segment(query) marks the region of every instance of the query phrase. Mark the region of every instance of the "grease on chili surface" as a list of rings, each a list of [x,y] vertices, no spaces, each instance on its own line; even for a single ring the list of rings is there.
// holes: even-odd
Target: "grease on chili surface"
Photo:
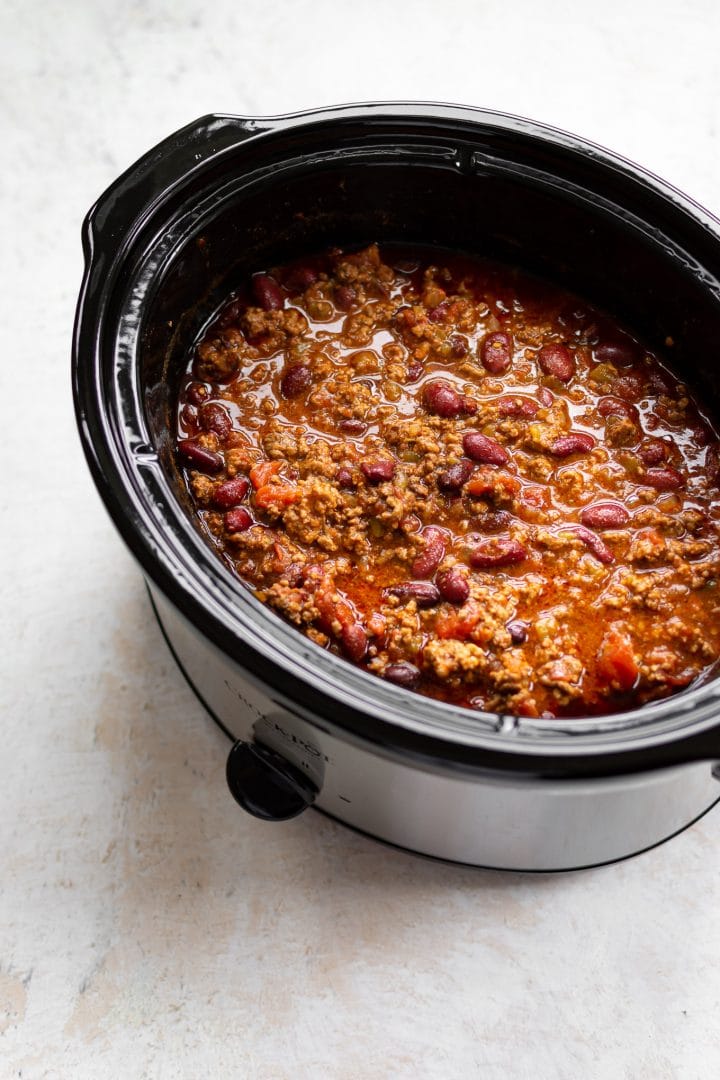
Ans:
[[[356,253],[333,252],[256,275],[227,301],[193,352],[178,398],[178,452],[200,520],[221,554],[258,596],[320,645],[401,686],[469,707],[528,716],[585,715],[616,711],[673,693],[701,675],[720,653],[717,589],[720,455],[718,436],[686,390],[650,352],[611,319],[569,294],[507,267],[468,257],[370,246]]]

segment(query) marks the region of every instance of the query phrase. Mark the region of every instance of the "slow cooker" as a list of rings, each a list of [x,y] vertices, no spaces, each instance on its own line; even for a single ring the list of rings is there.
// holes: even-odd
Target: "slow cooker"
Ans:
[[[510,262],[568,287],[619,317],[656,348],[672,339],[674,364],[710,414],[718,410],[717,352],[720,341],[720,222],[690,199],[634,164],[575,136],[516,117],[467,107],[408,103],[345,106],[271,118],[211,115],[192,123],[148,152],[103,194],[83,223],[85,272],[77,310],[73,356],[74,401],[85,454],[105,505],[145,576],[157,617],[174,656],[198,697],[233,742],[226,771],[231,792],[245,810],[267,820],[286,820],[311,806],[382,841],[430,856],[478,866],[537,871],[586,867],[629,856],[673,836],[720,799],[720,681],[709,676],[670,699],[605,718],[546,721],[487,714],[436,702],[387,683],[318,647],[261,604],[220,560],[194,524],[172,451],[173,385],[191,344],[222,298],[250,272],[330,245],[389,240],[454,248]]]

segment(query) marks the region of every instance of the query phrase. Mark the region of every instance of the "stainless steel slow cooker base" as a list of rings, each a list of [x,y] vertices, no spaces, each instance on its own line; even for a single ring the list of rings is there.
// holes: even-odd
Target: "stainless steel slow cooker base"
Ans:
[[[275,698],[248,673],[199,633],[154,586],[148,585],[157,617],[178,665],[203,704],[231,738],[268,747],[307,776],[318,792],[314,806],[336,819],[372,837],[419,854],[486,868],[523,871],[558,871],[590,867],[632,856],[675,836],[720,801],[720,785],[708,761],[635,774],[574,780],[520,779],[489,770],[482,776],[444,768],[418,767],[353,738],[342,739],[318,726],[317,717],[307,719]]]

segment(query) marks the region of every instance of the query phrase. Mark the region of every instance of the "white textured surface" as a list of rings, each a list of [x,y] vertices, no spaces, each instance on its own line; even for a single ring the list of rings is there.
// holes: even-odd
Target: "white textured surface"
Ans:
[[[92,201],[123,168],[160,138],[204,112],[270,113],[346,100],[416,98],[483,104],[527,115],[582,133],[647,165],[720,212],[719,8],[715,0],[668,2],[545,0],[342,4],[340,0],[132,3],[2,0],[0,12],[3,237],[0,247],[3,585],[2,589],[0,847],[0,1076],[30,1078],[352,1078],[627,1078],[702,1080],[720,1075],[720,814],[716,811],[670,844],[624,864],[565,877],[521,877],[449,868],[388,851],[312,814],[278,827],[250,820],[232,805],[222,777],[227,746],[185,687],[150,616],[141,580],[106,519],[81,457],[71,412],[68,364],[73,307],[81,273],[79,222]]]

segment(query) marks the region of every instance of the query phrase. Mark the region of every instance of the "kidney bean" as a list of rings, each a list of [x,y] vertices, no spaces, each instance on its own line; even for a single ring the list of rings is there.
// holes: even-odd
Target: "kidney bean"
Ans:
[[[207,386],[201,382],[193,381],[188,387],[186,391],[187,400],[193,405],[198,406],[202,405],[206,400],[209,395],[209,390]]]
[[[250,486],[248,478],[237,476],[219,485],[212,494],[212,501],[215,506],[219,508],[228,510],[238,505],[245,497]]]
[[[319,276],[318,271],[311,267],[307,266],[301,266],[294,268],[287,280],[288,287],[294,290],[303,291],[308,288],[318,280]]]
[[[180,411],[180,422],[189,434],[197,434],[197,413],[196,409],[189,405],[184,405]]]
[[[597,409],[599,415],[605,418],[609,416],[625,417],[636,423],[638,418],[637,410],[634,406],[617,397],[609,395],[600,398]]]
[[[361,462],[360,468],[366,478],[370,483],[375,484],[392,480],[396,470],[396,462],[389,458],[376,458]]]
[[[344,433],[352,435],[362,435],[367,429],[367,424],[359,418],[348,418],[341,421],[338,426]]]
[[[475,462],[500,466],[507,463],[511,457],[504,447],[495,440],[479,432],[467,432],[463,437],[463,449],[467,456]]]
[[[463,398],[450,384],[444,381],[438,380],[426,384],[423,391],[424,402],[429,412],[444,418],[455,418],[463,412]]]
[[[335,304],[340,310],[347,311],[351,309],[357,302],[357,295],[356,291],[353,287],[341,285],[335,288],[334,293],[334,298]]]
[[[415,558],[412,564],[412,573],[414,578],[428,578],[433,576],[445,555],[447,542],[444,533],[436,527],[430,526],[423,530],[421,535],[426,544]]]
[[[433,322],[443,322],[447,317],[450,305],[449,301],[444,300],[428,313],[428,319]]]
[[[595,529],[614,529],[623,527],[630,519],[629,512],[618,502],[607,501],[592,504],[584,508],[581,513],[581,520],[583,525]]]
[[[218,454],[203,447],[193,440],[186,439],[178,442],[178,450],[186,462],[202,472],[213,474],[219,472],[223,467],[223,458]]]
[[[226,439],[232,429],[232,421],[225,408],[221,405],[215,402],[211,402],[201,406],[198,413],[198,416],[201,427],[206,431],[212,431],[216,433],[221,440]]]
[[[648,382],[650,387],[654,394],[658,395],[672,395],[677,383],[670,374],[655,366],[653,366],[649,373]]]
[[[413,664],[407,661],[402,661],[390,665],[384,670],[383,677],[397,685],[407,689],[414,689],[419,683],[421,676],[419,669]]]
[[[681,473],[670,465],[665,467],[653,468],[647,469],[641,477],[641,482],[660,491],[668,491],[677,489],[684,486],[685,481]]]
[[[418,608],[428,608],[437,604],[441,598],[438,588],[430,582],[424,581],[412,581],[390,587],[387,592],[405,602],[415,600]]]
[[[575,361],[573,355],[566,346],[559,344],[549,344],[543,346],[538,353],[538,364],[543,373],[548,376],[553,376],[565,383],[569,382],[575,373]]]
[[[290,399],[298,397],[306,391],[312,382],[312,376],[310,370],[306,365],[300,364],[289,366],[285,371],[281,380],[280,389],[283,397]]]
[[[638,401],[642,396],[645,388],[645,381],[642,375],[637,372],[630,371],[626,373],[618,376],[612,383],[613,394],[628,402]]]
[[[550,451],[553,456],[563,458],[570,456],[576,453],[587,453],[595,447],[596,441],[594,437],[588,434],[579,432],[571,432],[566,435],[556,438],[551,445]]]
[[[424,371],[424,367],[421,361],[417,360],[412,360],[408,363],[407,370],[407,382],[415,382],[421,377]]]
[[[486,370],[494,374],[503,374],[510,366],[512,361],[513,343],[511,335],[504,332],[494,332],[486,335],[481,345],[481,361]]]
[[[623,341],[606,342],[596,345],[593,351],[596,362],[601,363],[611,363],[617,366],[627,366],[636,362],[639,357],[639,350],[635,343],[628,339]]]
[[[523,643],[527,640],[528,632],[528,628],[526,623],[520,620],[514,620],[505,625],[510,635],[512,643],[518,645]]]
[[[255,299],[260,307],[267,311],[281,309],[284,305],[284,295],[277,281],[269,275],[265,274],[255,274],[252,279],[252,291]]]
[[[343,648],[347,656],[356,663],[362,660],[367,651],[368,641],[368,637],[364,627],[358,622],[352,622],[342,626],[341,637]]]
[[[351,490],[355,488],[355,484],[352,472],[346,467],[340,467],[336,473],[336,480],[339,486],[344,489]]]
[[[482,569],[502,567],[521,563],[527,556],[527,551],[523,544],[516,540],[505,538],[499,538],[482,541],[469,551],[469,562],[473,567]]]
[[[248,510],[243,507],[239,507],[228,512],[224,516],[224,523],[225,531],[229,533],[235,533],[245,531],[253,524],[253,520]]]
[[[577,536],[588,548],[597,560],[604,564],[610,564],[615,561],[613,553],[603,540],[590,530],[582,525],[566,527],[563,531],[570,532]]]
[[[535,416],[540,407],[538,402],[526,397],[516,395],[499,399],[498,404],[498,412],[500,417],[507,418],[529,419]]]
[[[459,462],[438,473],[437,482],[439,489],[446,492],[455,492],[460,490],[469,478],[473,470],[472,462],[466,459],[463,459]]]
[[[459,359],[467,355],[468,351],[468,344],[466,339],[460,335],[451,335],[448,340],[450,346],[454,357]]]
[[[711,445],[706,451],[705,462],[705,469],[708,475],[710,482],[716,487],[720,486],[720,444],[716,444]]]
[[[217,318],[216,323],[217,328],[221,330],[238,323],[242,313],[243,308],[241,302],[237,299],[233,299],[223,306]]]
[[[655,466],[666,460],[670,449],[667,443],[660,439],[651,439],[639,447],[637,453],[643,463],[647,466]]]
[[[555,399],[551,391],[548,388],[540,386],[537,391],[537,396],[541,405],[545,407],[550,407]]]
[[[464,604],[470,594],[470,588],[465,574],[457,567],[453,567],[438,573],[436,580],[436,584],[443,599],[454,604]]]

